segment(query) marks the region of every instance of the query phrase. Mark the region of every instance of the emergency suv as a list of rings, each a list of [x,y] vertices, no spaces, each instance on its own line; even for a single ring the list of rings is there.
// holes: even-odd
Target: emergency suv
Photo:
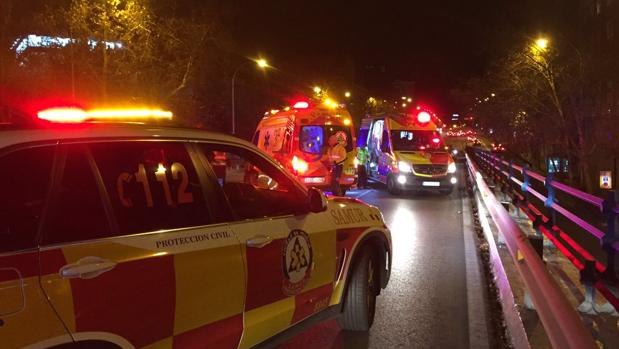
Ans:
[[[391,237],[379,209],[349,198],[328,198],[317,189],[308,189],[252,144],[222,134],[143,123],[147,120],[172,117],[168,112],[153,110],[80,110],[71,108],[46,110],[37,114],[41,120],[29,125],[0,124],[0,348],[247,348],[271,342],[290,329],[308,324],[329,314],[346,330],[367,331],[373,322],[377,296],[389,280],[391,260]]]
[[[456,165],[452,157],[448,152],[437,126],[438,120],[430,111],[419,108],[413,113],[391,113],[369,116],[363,119],[359,134],[360,139],[358,145],[367,152],[366,161],[358,166],[365,166],[369,178],[385,184],[389,193],[395,195],[407,190],[433,189],[445,194],[450,194],[457,181],[455,176]]]
[[[347,155],[343,163],[343,170],[340,180],[341,192],[345,193],[356,181],[356,150],[354,146],[356,141],[351,115],[343,108],[329,99],[327,103],[316,105],[306,101],[299,101],[291,107],[287,107],[282,110],[274,110],[267,112],[258,125],[253,138],[253,143],[293,173],[307,186],[329,189],[331,181],[331,164],[328,158],[329,139],[337,134],[344,136]]]

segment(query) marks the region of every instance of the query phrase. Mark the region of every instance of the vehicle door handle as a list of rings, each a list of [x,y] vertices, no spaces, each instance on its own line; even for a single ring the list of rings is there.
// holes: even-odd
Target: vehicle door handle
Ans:
[[[270,236],[266,235],[258,235],[251,238],[246,241],[246,244],[248,247],[261,248],[267,245],[272,242],[272,238]]]
[[[99,257],[90,256],[79,259],[76,263],[69,264],[62,267],[59,272],[60,276],[64,278],[72,278],[91,279],[113,269],[117,263],[112,261],[103,259]]]

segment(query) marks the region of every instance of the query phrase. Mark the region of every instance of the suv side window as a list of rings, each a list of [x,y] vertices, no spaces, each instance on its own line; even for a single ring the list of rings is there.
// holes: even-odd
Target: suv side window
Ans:
[[[54,157],[54,146],[46,146],[14,151],[0,158],[1,167],[0,176],[0,253],[4,252],[22,250],[36,246],[35,240],[45,200],[47,196],[51,170]]]
[[[249,150],[228,145],[210,144],[203,144],[201,148],[208,160],[233,210],[239,218],[244,219],[271,217],[300,213],[306,201],[306,194],[289,178],[278,168],[257,154]]]
[[[89,157],[86,146],[82,145],[65,146],[66,152],[66,157],[63,162],[61,155],[59,163],[59,181],[54,190],[49,219],[46,219],[43,243],[50,244],[88,240],[107,237],[111,235],[111,231],[101,198],[98,184],[95,178],[95,168]]]
[[[130,141],[93,144],[90,148],[99,169],[113,209],[121,234],[131,234],[166,229],[183,228],[208,224],[212,222],[196,170],[184,143],[157,141]]]

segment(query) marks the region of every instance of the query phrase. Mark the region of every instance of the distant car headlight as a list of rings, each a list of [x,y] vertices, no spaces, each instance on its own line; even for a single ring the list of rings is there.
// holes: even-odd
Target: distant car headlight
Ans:
[[[458,154],[458,150],[457,149],[453,149],[452,152],[453,155],[457,155]]]
[[[398,164],[398,170],[401,172],[411,172],[412,170],[412,168],[410,164],[404,161],[399,161]]]
[[[453,162],[449,163],[449,164],[447,169],[448,173],[455,173],[457,168],[455,163]]]

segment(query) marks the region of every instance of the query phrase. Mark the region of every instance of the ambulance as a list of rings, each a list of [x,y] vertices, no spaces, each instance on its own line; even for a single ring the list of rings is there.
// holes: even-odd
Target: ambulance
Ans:
[[[327,154],[329,147],[329,140],[332,136],[339,135],[345,137],[345,146],[347,153],[340,181],[341,190],[343,194],[356,183],[356,139],[351,116],[348,111],[334,102],[328,101],[320,105],[314,105],[306,101],[297,102],[291,107],[287,107],[282,110],[272,110],[266,113],[259,123],[253,137],[253,143],[297,176],[299,180],[307,186],[329,190],[331,181],[331,166]]]
[[[367,332],[372,325],[380,291],[386,287],[391,269],[392,245],[390,233],[379,209],[347,197],[328,197],[315,188],[308,188],[251,143],[224,134],[167,126],[173,114],[160,110],[55,108],[38,111],[31,122],[3,122],[0,126],[0,345],[1,349],[36,348],[72,349],[189,348],[249,348],[270,343],[325,319],[336,319],[341,329]]]
[[[431,111],[419,108],[413,113],[391,113],[369,116],[363,119],[359,134],[359,147],[364,147],[367,152],[367,162],[358,166],[365,166],[369,178],[385,184],[389,193],[395,195],[405,191],[415,191],[425,189],[436,190],[444,194],[450,194],[458,180],[455,175],[456,167],[454,160],[447,150],[438,127],[440,122]]]

